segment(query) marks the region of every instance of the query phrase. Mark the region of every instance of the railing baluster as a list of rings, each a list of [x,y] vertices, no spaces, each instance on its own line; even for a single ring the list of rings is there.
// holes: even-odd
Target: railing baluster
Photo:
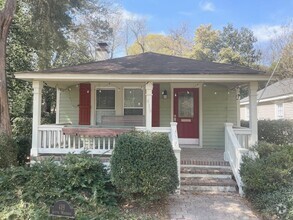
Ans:
[[[103,139],[103,149],[105,150],[106,149],[105,142],[105,137],[101,138]]]

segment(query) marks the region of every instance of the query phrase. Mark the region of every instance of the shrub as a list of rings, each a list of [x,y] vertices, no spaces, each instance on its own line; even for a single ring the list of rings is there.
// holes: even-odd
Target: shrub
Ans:
[[[279,145],[284,144],[293,144],[293,121],[291,120],[259,120],[258,123],[258,137],[259,141],[263,141]],[[246,127],[250,124],[246,121],[241,121],[241,126]]]
[[[102,213],[106,214],[105,207],[116,205],[116,195],[110,181],[110,177],[103,165],[98,158],[93,158],[86,154],[80,155],[67,155],[64,159],[60,166],[51,159],[40,162],[35,164],[31,167],[16,167],[4,170],[0,174],[0,201],[0,216],[11,216],[15,219],[47,219],[48,210],[51,205],[58,200],[66,200],[72,204],[76,211],[78,217],[85,216],[94,216]]]
[[[149,202],[161,199],[175,191],[178,185],[177,165],[176,160],[171,144],[167,135],[158,133],[130,132],[119,136],[117,142],[117,146],[114,150],[111,160],[111,170],[113,183],[121,194],[124,199],[130,200],[132,199],[137,200],[141,200],[144,202]]]
[[[253,159],[247,156],[243,157],[243,162],[241,166],[240,173],[244,186],[244,191],[247,198],[252,202],[255,207],[268,215],[274,215],[286,219],[291,219],[293,215],[293,149],[293,145],[276,145],[264,143],[258,145],[254,147],[260,157]],[[279,210],[284,206],[286,207],[286,214]]]
[[[32,118],[28,117],[18,117],[13,120],[12,127],[13,138],[14,138],[17,150],[17,160],[19,165],[23,165],[27,162],[28,162],[27,158],[30,156],[30,152],[32,139]]]
[[[16,147],[15,143],[13,139],[7,135],[3,133],[0,133],[0,169],[3,168],[10,167],[8,166],[13,166],[17,164],[17,159],[16,161],[17,154]]]

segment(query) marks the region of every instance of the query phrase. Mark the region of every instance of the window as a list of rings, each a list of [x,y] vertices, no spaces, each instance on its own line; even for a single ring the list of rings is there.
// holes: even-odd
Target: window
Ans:
[[[141,89],[132,89],[128,88],[130,89],[124,89],[124,115],[143,115],[143,90]]]
[[[96,92],[96,109],[115,109],[115,90],[104,90],[98,89]]]
[[[284,117],[284,108],[283,103],[279,103],[277,104],[276,105],[276,119],[283,119]]]
[[[115,90],[113,89],[97,89],[96,92],[96,121],[97,125],[100,125],[104,116],[115,116],[116,113],[115,108]]]

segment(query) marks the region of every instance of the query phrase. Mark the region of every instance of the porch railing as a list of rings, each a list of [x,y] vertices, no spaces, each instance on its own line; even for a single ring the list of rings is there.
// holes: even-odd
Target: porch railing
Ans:
[[[243,183],[239,172],[242,161],[242,157],[243,155],[248,153],[249,152],[248,148],[249,140],[251,133],[250,129],[238,128],[233,129],[233,124],[231,123],[226,123],[225,126],[225,151],[224,156],[225,160],[229,162],[233,173],[235,177],[239,190],[240,195],[243,195]]]
[[[58,154],[75,153],[79,153],[82,151],[87,150],[91,154],[111,154],[116,144],[116,137],[111,136],[107,137],[91,136],[64,134],[62,129],[66,126],[62,125],[40,125],[38,131],[39,129],[39,143],[38,152],[42,154]]]

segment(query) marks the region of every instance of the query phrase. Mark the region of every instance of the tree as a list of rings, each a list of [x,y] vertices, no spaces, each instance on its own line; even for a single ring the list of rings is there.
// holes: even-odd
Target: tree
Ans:
[[[7,0],[4,7],[0,12],[0,126],[1,132],[3,132],[7,134],[7,135],[11,135],[11,128],[9,112],[8,97],[7,90],[7,86],[6,69],[5,71],[6,63],[6,53],[7,39],[9,31],[10,26],[16,9],[16,0]]]
[[[214,61],[224,63],[236,64],[245,66],[254,67],[260,58],[260,51],[254,48],[254,44],[257,40],[254,36],[252,31],[248,29],[243,27],[239,30],[235,28],[230,24],[224,26],[222,31],[212,29],[212,25],[202,25],[196,30],[195,34],[193,51],[191,57],[196,59],[203,60]]]
[[[192,45],[192,40],[190,39],[189,30],[188,26],[185,24],[181,24],[181,25],[175,28],[173,28],[169,30],[169,34],[167,35],[167,39],[164,45],[165,47],[166,48],[172,51],[172,55],[184,57],[186,57],[190,56]]]
[[[227,62],[233,64],[237,64],[252,67],[260,60],[261,55],[260,51],[255,49],[254,45],[257,41],[256,37],[254,36],[252,31],[247,28],[243,27],[239,29],[234,28],[232,24],[229,24],[222,29],[220,36],[220,50],[218,60],[220,62]],[[226,49],[229,48],[229,50]]]
[[[128,47],[127,52],[128,55],[132,55],[139,54],[145,52],[152,52],[170,55],[185,57],[189,56],[191,45],[191,41],[187,38],[188,31],[186,26],[183,25],[177,28],[171,29],[168,35],[158,34],[148,34],[142,37],[143,39],[136,40],[133,44]],[[143,51],[142,49],[143,46]]]
[[[279,63],[277,68],[276,71],[278,74],[280,78],[292,78],[293,76],[293,22],[292,22],[282,27],[282,34],[271,41],[270,45],[270,49],[268,52],[270,55],[270,60],[272,64],[272,70],[278,62]]]
[[[217,58],[217,54],[219,50],[220,34],[221,33],[217,30],[213,30],[211,25],[201,25],[195,32],[194,42],[193,51],[191,55],[192,58],[199,60],[215,61]]]
[[[128,52],[126,52],[130,55],[134,55],[139,54],[145,52],[154,52],[158,53],[171,55],[173,52],[172,50],[166,47],[167,43],[168,45],[170,44],[170,40],[167,36],[159,34],[149,34],[145,36],[143,40],[143,46],[144,50],[142,50],[141,45],[136,41],[128,48]],[[142,42],[142,40],[139,41]]]

